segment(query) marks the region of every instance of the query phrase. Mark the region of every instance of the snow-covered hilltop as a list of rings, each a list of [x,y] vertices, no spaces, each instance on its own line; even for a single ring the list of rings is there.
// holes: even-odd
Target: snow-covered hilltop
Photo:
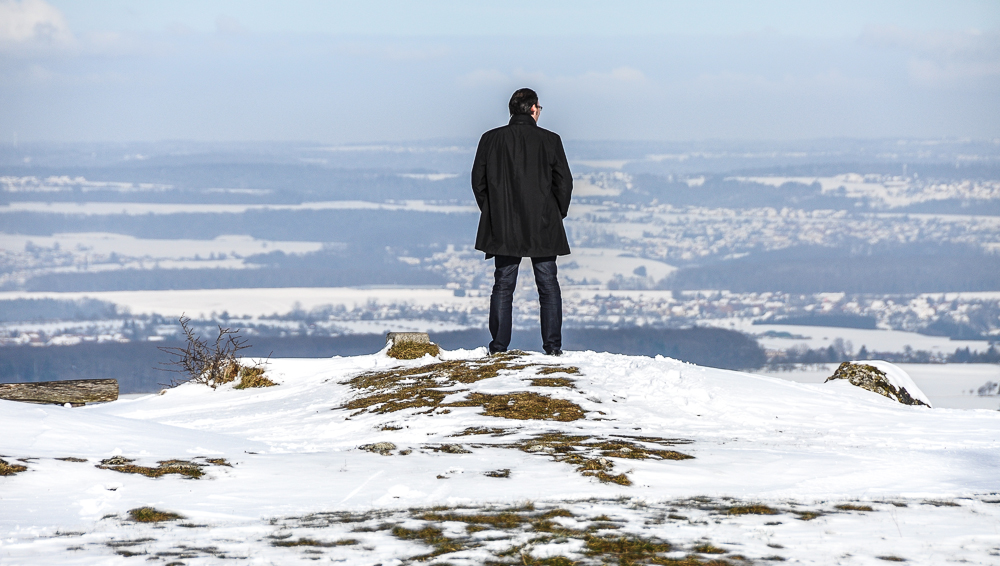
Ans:
[[[444,352],[439,357],[400,362],[381,353],[348,358],[271,360],[268,373],[279,386],[248,390],[187,384],[158,395],[75,409],[0,401],[0,423],[8,433],[0,443],[0,458],[25,470],[0,479],[0,564],[230,563],[286,564],[317,559],[359,564],[388,564],[418,560],[455,564],[509,563],[528,564],[619,563],[737,564],[780,559],[801,563],[869,564],[898,557],[919,564],[938,564],[947,559],[987,565],[1000,550],[1000,412],[906,406],[840,381],[815,386],[667,360],[575,351],[558,358],[529,354],[487,358],[476,350]],[[128,512],[147,507],[181,518],[146,524]]]

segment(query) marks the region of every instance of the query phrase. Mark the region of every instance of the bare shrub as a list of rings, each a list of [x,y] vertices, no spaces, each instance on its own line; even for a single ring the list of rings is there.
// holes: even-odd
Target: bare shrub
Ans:
[[[194,329],[190,324],[191,319],[183,315],[179,319],[187,343],[185,347],[159,347],[160,350],[174,357],[172,361],[164,365],[173,366],[168,370],[186,376],[179,380],[172,380],[170,386],[176,386],[188,382],[206,384],[214,389],[220,385],[232,382],[242,376],[244,382],[249,375],[255,384],[243,386],[256,387],[275,385],[264,374],[263,366],[266,361],[259,361],[249,366],[243,365],[238,355],[240,351],[250,348],[246,339],[239,335],[240,329],[233,330],[218,325],[218,334],[212,342],[197,336]]]

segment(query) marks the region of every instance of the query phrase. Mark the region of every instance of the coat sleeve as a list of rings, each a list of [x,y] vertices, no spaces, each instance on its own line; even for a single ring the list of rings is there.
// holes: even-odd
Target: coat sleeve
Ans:
[[[484,134],[480,140],[475,157],[471,174],[471,186],[479,209],[483,211],[488,199],[487,189],[486,144],[486,135]]]
[[[566,218],[570,204],[573,185],[572,175],[568,163],[561,140],[557,134],[555,137],[555,161],[553,165],[552,178],[552,190],[558,204],[561,216],[564,220]]]

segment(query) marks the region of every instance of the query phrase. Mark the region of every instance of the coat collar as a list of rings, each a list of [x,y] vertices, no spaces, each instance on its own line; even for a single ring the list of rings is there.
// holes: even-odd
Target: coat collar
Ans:
[[[511,116],[509,123],[509,125],[528,125],[537,126],[536,122],[530,115],[526,114],[516,114]]]

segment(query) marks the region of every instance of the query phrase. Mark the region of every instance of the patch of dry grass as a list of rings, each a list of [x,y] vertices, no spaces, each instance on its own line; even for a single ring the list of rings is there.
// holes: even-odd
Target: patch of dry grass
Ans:
[[[10,476],[26,471],[27,467],[22,465],[16,464],[11,464],[4,460],[0,458],[0,476]]]
[[[729,515],[745,515],[749,514],[756,515],[774,515],[780,513],[776,510],[765,505],[755,504],[754,505],[734,506],[729,508],[726,513]]]
[[[573,366],[545,366],[540,368],[537,372],[538,375],[549,375],[557,373],[564,373],[574,375],[580,375],[580,368]]]
[[[413,557],[412,560],[424,561],[442,555],[470,548],[479,545],[468,541],[446,537],[441,529],[433,526],[426,526],[420,529],[413,530],[398,526],[391,530],[392,535],[405,540],[419,540],[433,547],[433,551],[423,555]]]
[[[592,475],[604,483],[613,483],[625,486],[629,486],[633,484],[625,473],[615,475],[609,474],[603,471],[599,471],[595,473],[585,473],[582,475]]]
[[[601,455],[607,457],[613,457],[629,459],[648,459],[653,458],[663,460],[682,460],[693,459],[693,456],[670,450],[663,450],[647,448],[633,442],[614,440],[610,440],[595,444],[589,445],[601,450]]]
[[[530,517],[525,516],[515,512],[506,511],[497,513],[485,513],[467,514],[452,512],[447,513],[435,512],[430,512],[417,516],[422,520],[434,522],[461,522],[469,524],[482,525],[497,529],[509,529],[517,527],[529,521]]]
[[[239,366],[240,382],[233,388],[241,390],[251,388],[271,387],[278,384],[266,377],[264,368],[259,366]]]
[[[691,444],[693,441],[685,439],[668,439],[660,437],[643,436],[629,435],[610,435],[611,437],[618,438],[627,439],[631,441],[636,441],[662,445],[666,446],[670,446],[687,444]]]
[[[521,420],[552,420],[564,422],[583,419],[586,415],[580,406],[570,401],[546,396],[531,392],[518,392],[507,394],[495,394],[471,393],[466,400],[448,404],[448,406],[482,406],[484,415],[502,418]]]
[[[355,529],[360,532],[386,532],[397,538],[427,544],[429,551],[403,559],[404,563],[430,562],[436,564],[452,563],[449,554],[488,545],[487,557],[475,561],[484,565],[501,566],[550,564],[558,566],[592,564],[622,565],[731,566],[781,559],[775,556],[752,558],[730,553],[707,539],[685,542],[683,546],[652,537],[608,529],[624,528],[631,522],[623,519],[616,520],[606,515],[591,516],[586,511],[579,515],[565,508],[537,509],[529,502],[520,506],[490,507],[437,507],[357,515],[338,513],[324,513],[306,516],[296,527],[322,528],[332,522],[369,521],[368,525]],[[564,544],[571,541],[580,541],[567,554],[540,559],[530,553],[534,547],[551,543]],[[706,497],[673,503],[679,507],[689,506],[711,512],[719,509],[721,502]],[[286,534],[280,546],[331,546],[336,543],[321,542],[314,537],[295,539]],[[462,530],[445,529],[444,523],[465,525]],[[491,531],[485,539],[475,533]],[[667,557],[667,553],[682,554],[677,557]],[[467,562],[470,556],[460,555]],[[507,547],[500,541],[509,541]]]
[[[440,353],[440,349],[436,344],[407,341],[394,341],[387,353],[388,356],[396,359],[407,360],[418,359],[426,355],[430,355],[436,358]]]
[[[835,505],[836,509],[847,511],[870,512],[874,510],[871,506],[865,505],[845,504]]]
[[[549,456],[554,460],[576,466],[576,471],[584,476],[593,477],[604,483],[613,483],[621,485],[631,485],[631,481],[626,474],[612,474],[615,463],[608,458],[671,460],[686,460],[694,457],[679,452],[645,447],[638,443],[615,439],[602,439],[584,435],[568,435],[557,432],[538,434],[532,438],[513,445],[524,452]],[[646,442],[677,443],[681,441],[670,441],[653,437],[646,437]]]
[[[162,522],[171,521],[184,518],[180,515],[175,513],[165,511],[161,511],[151,507],[143,507],[134,509],[128,511],[131,520],[138,522]]]
[[[663,558],[660,554],[672,551],[672,547],[668,542],[638,537],[623,537],[589,535],[585,539],[584,553],[588,556],[601,558],[602,560],[612,558],[620,564],[635,564],[648,563],[652,560]]]
[[[414,408],[428,408],[432,411],[441,405],[448,393],[438,388],[451,387],[458,383],[471,383],[484,379],[496,377],[501,370],[517,368],[501,361],[494,361],[483,363],[459,361],[448,361],[410,368],[400,368],[383,371],[366,372],[345,382],[355,389],[364,392],[363,396],[353,399],[341,407],[349,410],[385,413]]]
[[[157,478],[165,475],[174,474],[181,475],[189,478],[196,479],[203,476],[202,465],[198,463],[184,460],[168,460],[159,462],[157,467],[147,467],[133,464],[134,460],[117,456],[109,459],[102,460],[98,468],[111,470],[123,473],[137,474],[152,478]]]
[[[710,543],[703,543],[705,544],[698,545],[693,548],[693,551],[698,553],[705,554],[724,554],[728,552],[724,549],[713,545]]]
[[[313,539],[303,538],[300,537],[297,541],[276,541],[272,543],[272,546],[281,547],[300,547],[304,546],[309,547],[327,547],[348,546],[358,544],[358,541],[354,539],[344,539],[332,542],[324,542]]]
[[[554,387],[575,388],[575,382],[567,378],[563,378],[537,378],[531,379],[531,385],[538,387]]]
[[[482,415],[513,420],[545,420],[568,422],[584,419],[587,414],[579,405],[571,401],[533,392],[522,391],[498,394],[474,392],[457,401],[445,403],[447,396],[464,393],[458,386],[496,377],[503,371],[516,371],[538,365],[513,362],[523,354],[510,351],[481,360],[462,360],[438,362],[415,367],[365,372],[345,382],[361,394],[339,408],[355,411],[351,416],[364,412],[385,413],[408,409],[424,409],[424,413],[442,412],[459,407],[482,407]],[[610,458],[637,460],[686,460],[694,457],[664,447],[691,442],[686,440],[639,436],[617,435],[613,438],[592,438],[588,436],[573,436],[560,433],[544,433],[524,441],[497,447],[514,447],[530,453],[537,453],[575,466],[579,473],[605,483],[631,486],[631,481],[625,473],[611,473],[614,465]],[[509,428],[469,427],[453,436],[489,435],[500,436],[513,433]],[[572,387],[572,381],[563,377],[533,378],[533,384]],[[574,367],[542,366],[539,374],[579,373],[579,369]],[[445,445],[437,447],[427,447],[437,452],[454,452]]]
[[[485,415],[505,418],[525,420],[530,419],[568,421],[584,418],[584,411],[576,403],[530,392],[519,392],[502,395],[474,393],[463,400],[445,404],[444,397],[461,391],[443,389],[497,377],[501,371],[517,371],[531,366],[527,364],[513,364],[508,361],[517,355],[504,354],[491,357],[486,361],[447,361],[415,367],[364,373],[346,382],[364,394],[339,407],[347,410],[386,413],[407,409],[425,409],[429,412],[445,407],[462,407],[483,406]],[[467,429],[466,434],[481,434],[473,429]]]
[[[506,566],[512,564],[527,566],[577,566],[581,564],[579,561],[574,561],[564,556],[554,556],[542,558],[537,558],[526,552],[522,552],[516,557],[517,563],[506,562],[486,561],[483,566],[498,566],[502,565]]]
[[[485,427],[469,427],[462,431],[462,432],[451,435],[453,437],[457,437],[473,435],[490,435],[496,437],[513,433],[509,429]]]

